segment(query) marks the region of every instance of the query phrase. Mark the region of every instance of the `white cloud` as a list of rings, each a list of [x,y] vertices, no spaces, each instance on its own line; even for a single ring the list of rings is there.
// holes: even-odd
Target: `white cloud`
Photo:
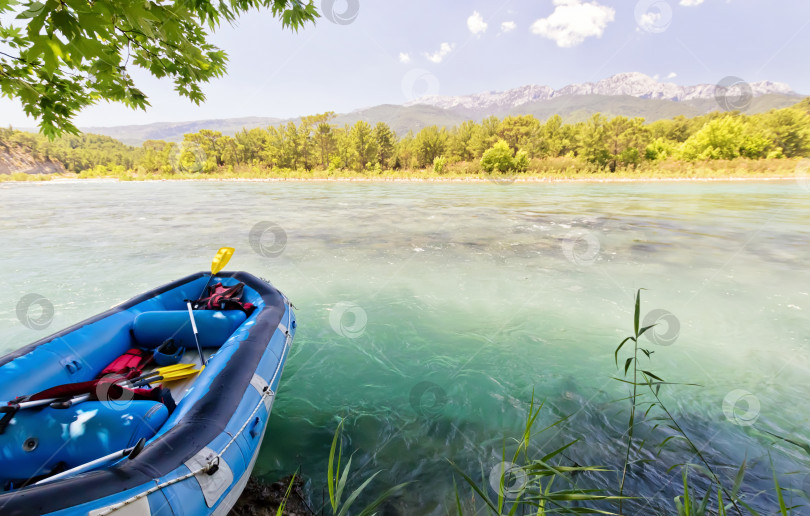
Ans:
[[[410,54],[406,53],[400,53],[399,56],[399,62],[402,63],[406,64],[411,62],[411,58]]]
[[[444,59],[455,47],[455,43],[442,42],[438,51],[431,53],[424,53],[425,57],[430,61],[436,64],[441,63]]]
[[[513,21],[506,21],[501,23],[501,32],[503,33],[507,33],[513,31],[516,27],[516,23]]]
[[[488,25],[484,20],[481,14],[476,11],[474,11],[472,15],[467,19],[467,26],[471,33],[478,36],[486,31],[488,27]]]
[[[680,0],[680,5],[685,6],[697,6],[703,3],[705,1],[703,0]]]
[[[615,12],[613,8],[601,5],[595,1],[585,2],[578,0],[554,0],[555,10],[550,16],[536,20],[530,28],[533,33],[555,41],[559,47],[573,47],[579,45],[588,37],[601,37],[607,25],[615,19]]]
[[[667,75],[667,79],[672,79],[676,77],[677,77],[677,73],[673,72],[672,72]]]

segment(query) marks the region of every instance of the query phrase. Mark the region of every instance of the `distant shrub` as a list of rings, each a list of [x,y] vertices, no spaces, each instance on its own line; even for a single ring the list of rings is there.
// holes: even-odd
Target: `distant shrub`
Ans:
[[[447,163],[447,159],[443,156],[436,156],[433,161],[433,171],[438,174],[442,174],[446,167]]]
[[[492,173],[501,173],[514,172],[523,173],[527,171],[530,164],[530,160],[527,152],[520,150],[514,155],[512,149],[505,140],[498,140],[491,148],[484,152],[480,163],[485,172]]]
[[[500,140],[484,153],[481,160],[482,168],[489,173],[497,172],[504,173],[514,170],[514,160],[511,149],[506,141]]]

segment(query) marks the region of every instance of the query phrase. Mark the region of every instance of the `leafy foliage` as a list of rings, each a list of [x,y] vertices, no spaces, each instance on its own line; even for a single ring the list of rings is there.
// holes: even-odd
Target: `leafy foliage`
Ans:
[[[0,93],[20,100],[26,113],[40,121],[40,129],[51,138],[64,132],[79,133],[72,120],[77,112],[102,100],[122,103],[132,108],[145,109],[149,104],[147,97],[135,84],[130,74],[131,66],[142,68],[158,78],[170,78],[179,94],[199,104],[205,97],[200,85],[224,74],[227,57],[223,51],[210,43],[210,32],[224,22],[232,24],[240,14],[254,9],[269,8],[285,28],[296,30],[319,16],[312,1],[286,0],[176,0],[169,2],[154,0],[0,0],[0,46],[9,50],[0,52]]]
[[[121,166],[136,173],[206,173],[231,172],[235,167],[246,166],[277,170],[349,170],[377,174],[384,170],[432,169],[444,173],[456,171],[521,174],[530,171],[545,171],[557,161],[590,172],[634,171],[645,163],[660,166],[667,161],[679,166],[678,161],[711,163],[727,159],[749,164],[762,159],[800,158],[810,156],[810,110],[804,101],[795,106],[753,116],[719,113],[688,119],[683,117],[646,124],[639,118],[616,117],[609,119],[597,114],[584,123],[564,124],[558,115],[543,123],[530,116],[499,118],[490,117],[480,122],[468,121],[450,129],[431,126],[399,138],[386,123],[380,122],[372,126],[363,120],[342,128],[332,125],[336,113],[330,112],[303,117],[298,124],[291,121],[281,126],[243,130],[232,136],[208,130],[187,134],[180,143],[147,141],[139,148],[129,147],[105,137],[86,136],[57,139],[50,148],[42,137],[10,130],[0,131],[0,146],[10,141],[22,148],[28,148],[39,160],[47,149],[68,146],[73,150],[48,156],[64,163],[69,171],[80,172],[102,166],[111,170]],[[96,151],[102,140],[111,153],[108,161]]]

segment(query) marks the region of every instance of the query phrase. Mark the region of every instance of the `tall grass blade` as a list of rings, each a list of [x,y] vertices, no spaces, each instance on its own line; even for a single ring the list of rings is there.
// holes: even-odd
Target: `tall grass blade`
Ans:
[[[474,480],[473,480],[465,473],[454,463],[448,460],[451,465],[462,477],[467,483],[483,500],[492,511],[498,513],[498,509],[491,501],[486,493],[484,493]]]
[[[345,516],[348,512],[349,509],[356,499],[368,485],[380,472],[376,472],[370,477],[354,491],[350,495],[342,506],[337,516]]]
[[[783,493],[779,483],[777,475],[771,458],[770,462],[773,474],[773,478],[776,492],[779,504],[780,512],[781,516],[788,516],[787,508],[784,500]]]
[[[378,507],[386,500],[412,482],[407,482],[395,486],[387,490],[360,512],[358,516],[370,516],[374,514],[377,507]],[[460,501],[458,498],[458,491],[456,490],[457,501],[459,510],[459,515],[463,516],[461,510]]]
[[[298,472],[298,469],[293,475],[291,480],[287,488],[284,496],[279,506],[277,511],[276,516],[282,516],[288,500],[291,494],[292,489]]]
[[[335,497],[337,506],[340,506],[343,492],[348,480],[348,475],[351,467],[352,457],[350,456],[345,468],[337,484],[336,489]],[[338,464],[338,468],[341,466]]]
[[[341,457],[342,453],[338,456],[337,473],[335,473],[334,464],[335,455],[338,439],[342,432],[343,421],[341,421],[336,430],[333,439],[328,460],[328,468],[327,475],[328,491],[329,497],[333,512],[337,512],[338,506],[338,502],[335,496],[335,490],[336,486],[335,477],[339,475]]]
[[[460,498],[458,487],[456,483],[455,477],[454,475],[453,479],[457,510],[458,512],[458,516],[464,516],[463,513],[463,507],[461,503]]]

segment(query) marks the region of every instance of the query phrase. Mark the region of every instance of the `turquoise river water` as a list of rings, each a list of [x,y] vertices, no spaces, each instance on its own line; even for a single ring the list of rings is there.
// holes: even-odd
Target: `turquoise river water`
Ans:
[[[351,488],[381,470],[364,497],[367,501],[398,482],[413,482],[383,509],[383,514],[448,514],[454,504],[452,461],[478,479],[497,467],[523,429],[531,396],[545,401],[537,429],[569,415],[564,423],[536,436],[532,452],[539,456],[577,438],[559,464],[595,464],[621,469],[628,408],[626,385],[610,378],[621,374],[614,365],[614,348],[632,329],[633,295],[642,286],[642,316],[661,322],[643,343],[655,352],[645,366],[666,380],[701,386],[665,386],[660,397],[724,480],[731,479],[744,459],[748,461],[745,500],[768,513],[776,507],[769,454],[790,504],[810,503],[810,457],[798,447],[771,438],[768,431],[810,443],[810,192],[794,182],[563,184],[464,184],[161,182],[131,183],[81,181],[0,185],[4,301],[0,313],[0,352],[10,351],[149,289],[208,266],[217,248],[226,244],[238,249],[228,268],[246,270],[270,280],[296,304],[299,326],[255,474],[270,481],[302,468],[314,509],[322,504],[329,447],[339,420],[345,417],[345,451],[353,451]],[[627,493],[649,498],[632,507],[636,514],[670,514],[682,480],[676,464],[698,460],[676,439],[656,459],[631,468]],[[54,306],[54,315],[30,313],[27,327],[17,316],[17,301],[30,294],[42,295]],[[617,490],[619,473],[612,471],[577,479],[578,486]],[[661,429],[639,433],[651,442],[643,458],[656,458],[654,445],[672,434]],[[697,487],[709,485],[694,473]]]

